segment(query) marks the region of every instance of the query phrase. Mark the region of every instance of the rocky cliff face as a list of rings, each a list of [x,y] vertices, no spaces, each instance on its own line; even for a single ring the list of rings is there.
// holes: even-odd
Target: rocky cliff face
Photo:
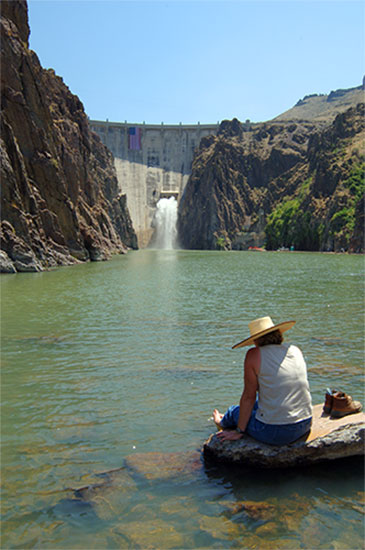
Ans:
[[[279,177],[291,170],[304,160],[309,138],[315,127],[312,123],[296,124],[267,123],[252,131],[242,133],[242,127],[235,118],[233,121],[223,121],[217,135],[203,139],[193,162],[192,173],[180,203],[178,222],[179,243],[185,248],[202,249],[233,248],[239,249],[263,244],[263,232],[265,225],[265,215],[271,211],[272,205],[280,194],[280,182],[276,183]]]
[[[1,1],[1,79],[2,121],[0,149],[2,194],[1,199],[1,270],[6,272],[25,271],[39,271],[46,268],[89,260],[101,260],[109,258],[111,254],[126,252],[128,248],[137,248],[137,242],[126,205],[125,196],[119,194],[112,156],[94,133],[90,131],[86,114],[80,101],[54,72],[42,68],[35,53],[28,49],[29,30],[26,1]]]
[[[267,249],[275,249],[280,246],[293,246],[297,249],[310,250],[364,252],[364,228],[365,152],[364,129],[365,131],[364,104],[360,104],[337,116],[334,121],[327,129],[314,133],[309,141],[305,160],[294,173],[285,175],[285,189],[293,191],[278,199],[267,219],[266,234]]]
[[[192,173],[179,207],[178,231],[181,247],[196,249],[246,249],[250,246],[261,246],[265,244],[268,249],[293,246],[302,250],[348,250],[358,252],[363,251],[364,233],[363,195],[364,191],[364,104],[359,104],[336,117],[332,124],[309,122],[272,122],[257,126],[252,131],[243,131],[237,120],[223,122],[216,138],[212,136],[203,140],[194,161]]]

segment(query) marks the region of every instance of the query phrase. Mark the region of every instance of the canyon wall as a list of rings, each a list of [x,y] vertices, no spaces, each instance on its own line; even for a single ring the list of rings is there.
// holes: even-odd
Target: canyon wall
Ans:
[[[90,260],[108,259],[112,254],[125,252],[130,248],[137,248],[137,240],[126,205],[126,199],[119,188],[112,155],[91,130],[82,103],[53,71],[42,69],[36,54],[29,49],[29,27],[26,1],[1,1],[1,96],[2,118],[0,151],[1,157],[1,235],[0,270],[4,272],[33,271]]]
[[[216,136],[203,139],[193,162],[192,172],[179,206],[178,225],[179,242],[183,248],[200,249],[244,249],[257,246],[273,249],[293,247],[298,250],[310,250],[364,252],[364,221],[365,129],[364,103],[360,103],[325,121],[273,121],[257,126],[250,132],[242,132],[242,125],[236,120],[223,122]]]
[[[277,177],[293,168],[304,159],[309,137],[316,127],[313,123],[291,124],[280,123],[262,124],[247,132],[243,132],[241,124],[236,118],[231,121],[223,121],[217,135],[203,139],[193,162],[192,173],[179,206],[178,229],[179,242],[183,248],[202,249],[246,249],[250,246],[263,246],[265,239],[264,229],[266,222],[266,215],[270,212],[277,193],[272,183]]]

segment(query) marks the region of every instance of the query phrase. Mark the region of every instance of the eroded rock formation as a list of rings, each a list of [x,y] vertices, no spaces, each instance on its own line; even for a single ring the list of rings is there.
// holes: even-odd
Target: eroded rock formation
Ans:
[[[236,118],[231,121],[223,121],[217,135],[202,140],[193,163],[192,173],[180,203],[178,225],[179,241],[184,248],[200,249],[239,248],[245,233],[262,233],[258,242],[247,239],[246,246],[262,244],[265,223],[260,212],[270,212],[272,205],[277,197],[277,191],[272,182],[304,160],[309,137],[314,130],[314,125],[310,123],[300,124],[264,124],[251,132],[242,132],[242,127]]]
[[[43,69],[35,53],[29,49],[29,31],[26,0],[1,2],[1,80],[2,120],[0,149],[1,163],[1,270],[6,272],[25,271],[39,271],[53,266],[72,264],[80,261],[108,259],[112,254],[126,252],[128,248],[137,248],[137,241],[126,205],[125,197],[119,193],[112,155],[90,129],[82,103],[53,71]]]
[[[193,249],[246,249],[250,246],[265,246],[269,249],[292,246],[301,250],[345,250],[361,253],[364,249],[364,159],[365,149],[364,130],[364,102],[338,115],[332,122],[299,122],[279,121],[257,125],[245,131],[236,119],[223,122],[217,135],[203,139],[194,160],[192,173],[179,206],[178,229],[179,241],[182,247]]]

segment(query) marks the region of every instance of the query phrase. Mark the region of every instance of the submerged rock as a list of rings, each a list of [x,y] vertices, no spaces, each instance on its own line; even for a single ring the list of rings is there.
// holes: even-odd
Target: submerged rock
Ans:
[[[104,520],[109,520],[114,518],[118,513],[125,512],[128,508],[130,499],[137,489],[135,482],[124,468],[119,468],[106,472],[96,474],[96,482],[74,490],[74,495],[75,499],[92,505],[94,510],[98,517]]]
[[[269,445],[259,442],[247,435],[236,441],[221,441],[214,433],[204,445],[203,452],[205,458],[220,462],[240,464],[250,466],[268,468],[279,468],[297,466],[354,456],[360,456],[365,454],[365,414],[360,413],[339,419],[332,419],[327,415],[319,414],[322,409],[322,405],[317,405],[314,409],[314,419],[312,431],[308,436],[288,445],[279,446]]]
[[[159,452],[139,453],[135,453],[130,455],[125,458],[125,463],[128,469],[135,474],[149,480],[155,480],[170,479],[194,473],[201,470],[202,466],[199,452],[188,452],[175,452],[163,453]]]

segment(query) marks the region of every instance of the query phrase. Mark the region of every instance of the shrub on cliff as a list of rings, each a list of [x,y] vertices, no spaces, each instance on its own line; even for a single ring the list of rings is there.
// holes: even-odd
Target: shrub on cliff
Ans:
[[[309,211],[302,210],[302,202],[298,199],[291,199],[283,202],[278,205],[268,217],[268,222],[265,229],[266,237],[266,248],[269,250],[275,250],[282,247],[288,248],[293,246],[297,250],[305,250],[314,251],[319,249],[324,227],[322,222],[313,219]]]
[[[340,249],[349,250],[354,232],[359,204],[363,197],[365,189],[364,175],[365,171],[365,163],[358,163],[353,165],[348,177],[338,182],[336,189],[332,196],[314,199],[313,183],[309,179],[302,187],[302,192],[294,198],[288,198],[278,203],[267,219],[267,224],[265,229],[266,237],[266,248],[270,250],[293,246],[299,250],[314,250]],[[318,204],[322,204],[322,208],[318,208]]]

